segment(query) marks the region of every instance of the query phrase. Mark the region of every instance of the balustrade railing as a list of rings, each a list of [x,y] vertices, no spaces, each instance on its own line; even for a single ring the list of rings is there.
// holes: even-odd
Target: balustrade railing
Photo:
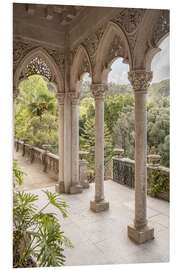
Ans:
[[[59,156],[56,155],[50,152],[48,152],[48,145],[44,145],[43,147],[44,149],[32,146],[29,144],[23,141],[15,139],[15,148],[17,152],[20,151],[25,158],[31,163],[39,163],[42,168],[43,171],[47,173],[52,175],[56,180],[58,180],[59,166]],[[84,188],[88,188],[89,186],[87,173],[88,169],[88,161],[84,159],[88,153],[89,152],[80,152],[79,168],[80,180],[81,183]]]
[[[160,156],[156,156],[152,157],[152,155],[148,157],[148,161],[151,164],[147,164],[147,188],[148,194],[154,197],[155,197],[169,201],[170,193],[170,181],[169,177],[170,173],[170,169],[159,165],[157,162],[158,157],[160,160]],[[113,162],[113,181],[117,182],[123,185],[126,185],[131,188],[134,188],[135,184],[135,180],[134,182],[135,176],[135,161],[128,158],[120,157],[114,157],[112,158]],[[156,161],[156,163],[152,162],[150,162],[152,159]]]

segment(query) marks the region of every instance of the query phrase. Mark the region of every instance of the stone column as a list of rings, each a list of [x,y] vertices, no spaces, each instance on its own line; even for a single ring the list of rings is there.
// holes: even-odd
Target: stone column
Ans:
[[[142,243],[146,241],[154,238],[154,229],[148,227],[147,222],[147,169],[147,122],[147,113],[146,102],[147,90],[152,79],[152,72],[147,72],[144,70],[136,70],[128,73],[128,78],[131,83],[133,87],[135,99],[135,217],[134,224],[128,227],[128,236],[134,240],[138,243]]]
[[[64,112],[64,183],[65,193],[70,193],[71,180],[72,170],[71,166],[72,162],[72,156],[71,158],[72,153],[71,148],[71,100],[68,92],[65,93]]]
[[[92,84],[91,88],[95,99],[95,200],[90,202],[90,209],[95,212],[98,212],[106,210],[109,208],[109,204],[104,198],[104,98],[105,90],[107,89],[107,85],[101,84]]]
[[[58,136],[59,142],[59,173],[58,184],[56,184],[56,192],[61,193],[65,192],[64,185],[64,103],[65,93],[57,93],[56,96],[58,101],[59,115]]]
[[[82,192],[83,188],[79,181],[79,93],[75,92],[72,92],[70,93],[72,105],[72,177],[70,189],[70,193],[73,194]]]

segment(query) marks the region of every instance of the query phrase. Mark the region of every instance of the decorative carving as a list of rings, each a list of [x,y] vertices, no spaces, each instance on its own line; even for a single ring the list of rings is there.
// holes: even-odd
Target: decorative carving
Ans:
[[[108,51],[104,61],[105,65],[106,68],[110,62],[115,58],[120,57],[124,57],[125,49],[124,50],[124,45],[120,37],[121,36],[115,35],[111,43]]]
[[[79,68],[78,74],[78,78],[79,80],[82,74],[87,72],[90,73],[90,65],[86,55],[84,54],[83,58],[82,56],[82,61]]]
[[[137,28],[142,19],[145,12],[145,9],[139,9],[131,8],[127,8],[120,12],[117,16],[112,19],[112,21],[119,25],[119,26],[124,28],[124,29],[127,33],[131,33],[138,29]]]
[[[153,28],[153,41],[154,45],[156,45],[160,39],[168,33],[169,33],[169,10],[163,10],[159,11],[161,12],[159,17],[156,23]]]
[[[24,73],[26,77],[28,77],[32,75],[41,75],[45,77],[46,77],[50,82],[52,78],[52,74],[50,69],[44,60],[38,56],[37,56],[32,59],[24,70]]]
[[[58,101],[59,105],[64,105],[64,103],[65,93],[61,92],[63,93],[58,92],[57,94],[56,92],[56,97]]]
[[[18,65],[25,56],[31,51],[39,47],[39,44],[34,42],[25,41],[20,39],[15,39],[13,45],[13,69],[15,73],[15,71]],[[39,59],[38,61],[34,59],[33,66],[35,67],[32,67],[32,62],[31,65],[31,72],[26,70],[26,72],[22,71],[20,75],[19,80],[26,79],[28,74],[28,76],[35,74],[35,68],[37,72],[36,74],[39,74],[44,76],[50,80],[55,82],[56,79],[54,74],[53,73],[47,65],[46,61],[43,59]],[[44,50],[53,58],[59,69],[63,77],[64,77],[64,70],[65,60],[64,54],[61,53],[57,50],[47,47],[43,47]],[[41,72],[37,70],[37,65],[39,65],[40,64],[41,66]],[[27,69],[27,68],[28,67],[24,68]],[[39,60],[39,64],[38,63]]]
[[[13,69],[15,70],[16,68],[20,62],[25,56],[27,54],[33,49],[37,47],[37,46],[34,45],[34,44],[20,40],[15,40],[13,43]]]
[[[80,100],[80,92],[77,92],[73,91],[75,92],[70,92],[68,93],[71,99],[72,105],[78,105]]]
[[[65,64],[65,55],[59,52],[57,52],[59,51],[54,49],[48,48],[47,47],[45,48],[48,53],[54,60],[58,67],[60,71],[64,78]]]
[[[96,51],[98,47],[99,42],[102,37],[105,30],[107,24],[101,24],[96,31],[88,35],[88,37],[84,39],[83,43],[82,44],[86,49],[90,58],[91,62],[92,66],[93,65],[95,57]],[[77,46],[71,50],[71,63],[72,63],[77,50],[80,45],[79,43],[78,46]]]
[[[108,86],[105,84],[92,84],[91,87],[91,89],[95,99],[104,99],[105,93],[108,89]]]
[[[132,71],[128,72],[128,78],[132,85],[135,92],[144,93],[144,92],[146,93],[152,79],[152,72],[148,72],[144,70],[134,70],[136,71]]]

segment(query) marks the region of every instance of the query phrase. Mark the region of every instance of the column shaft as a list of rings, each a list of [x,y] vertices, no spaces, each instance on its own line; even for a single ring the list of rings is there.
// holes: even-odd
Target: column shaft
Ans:
[[[104,200],[104,100],[102,99],[96,99],[95,102],[95,120],[96,118],[95,125],[95,184],[95,201],[98,202]]]
[[[128,227],[128,236],[137,242],[142,243],[146,241],[154,238],[154,229],[147,226],[147,166],[146,168],[147,160],[147,114],[146,101],[147,91],[150,82],[152,78],[152,73],[144,70],[136,70],[128,73],[128,77],[133,87],[135,96],[135,215],[134,224]]]
[[[83,188],[80,184],[79,177],[79,93],[75,92],[70,92],[72,105],[72,175],[71,182],[70,193],[75,194],[73,193],[78,193],[82,192]]]
[[[58,119],[59,117],[58,129],[58,138],[59,146],[58,150],[59,154],[59,174],[58,183],[56,186],[56,190],[59,194],[60,193],[64,192],[64,93],[57,93],[58,104],[59,114]]]
[[[146,101],[146,92],[144,93],[137,93],[139,92],[135,93],[135,162],[135,215],[135,219],[134,223],[136,228],[142,228],[147,225],[147,207],[146,203],[147,199],[147,170],[146,166],[147,160],[147,124]]]
[[[108,202],[104,200],[104,97],[105,91],[107,88],[107,86],[102,84],[93,84],[92,87],[92,91],[94,95],[95,99],[95,200],[90,202],[90,207],[94,212],[98,212],[106,210],[110,207]]]

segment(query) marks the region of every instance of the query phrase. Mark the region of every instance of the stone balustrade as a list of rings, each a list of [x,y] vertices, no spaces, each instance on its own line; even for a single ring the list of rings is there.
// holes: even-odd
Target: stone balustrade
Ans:
[[[170,169],[165,167],[161,166],[156,162],[156,164],[152,163],[151,164],[147,164],[147,188],[148,194],[155,197],[169,201],[169,181]],[[112,158],[113,162],[113,181],[117,182],[121,184],[126,185],[132,188],[134,188],[135,184],[135,161],[128,158],[120,157],[122,158],[114,157]],[[165,189],[162,191],[156,191],[158,192],[153,191],[153,188],[158,188],[158,186]],[[149,156],[147,161],[152,160],[153,157]],[[156,157],[160,159],[160,156]]]
[[[15,147],[16,151],[18,151],[22,152],[22,155],[26,158],[28,162],[35,163],[39,163],[41,166],[43,171],[51,175],[52,176],[57,180],[58,180],[59,166],[59,156],[56,155],[50,152],[48,152],[48,148],[44,146],[44,150],[37,147],[32,146],[29,144],[25,142],[15,139]],[[85,159],[85,158],[84,154],[82,159],[79,160],[79,170],[80,180],[83,184],[84,189],[89,187],[89,186],[87,174],[88,167],[88,163]]]

